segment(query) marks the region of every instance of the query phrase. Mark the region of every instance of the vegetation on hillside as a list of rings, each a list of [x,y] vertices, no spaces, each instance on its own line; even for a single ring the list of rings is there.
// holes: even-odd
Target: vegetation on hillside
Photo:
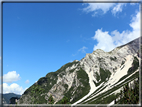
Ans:
[[[97,83],[94,81],[94,83],[97,87],[98,86],[103,82],[106,81],[107,77],[109,80],[111,73],[109,70],[105,70],[101,68],[100,69],[100,74],[99,76],[97,72],[96,75],[97,82],[99,80],[102,80]]]
[[[89,78],[86,72],[81,68],[77,71],[76,70],[77,74],[77,79],[78,79],[80,84],[83,84],[77,87],[75,87],[76,82],[74,78],[73,84],[67,93],[63,94],[67,97],[64,97],[70,99],[74,96],[74,99],[70,102],[68,103],[73,103],[85,96],[85,95],[89,93],[90,87],[89,82]],[[60,104],[62,100],[61,100],[57,103]]]
[[[138,78],[139,74],[139,72],[136,72],[136,73],[131,76],[131,77],[126,79],[125,81],[124,79],[126,78],[123,78],[123,79],[124,81],[120,84],[119,84],[116,86],[112,86],[112,88],[96,96],[95,95],[97,94],[106,88],[108,86],[102,86],[99,88],[93,93],[88,97],[78,104],[87,104],[85,103],[90,104],[109,104],[110,103],[115,99],[119,97],[119,93],[117,94],[110,94],[113,92],[124,86],[124,84],[128,83],[128,82],[132,81],[137,78]],[[90,98],[93,96],[95,96],[95,97],[91,99]],[[86,101],[84,101],[88,99],[90,99],[91,100]]]
[[[48,100],[48,104],[54,104],[54,100],[51,94]]]
[[[64,96],[58,103],[59,104],[71,104],[68,97]]]
[[[131,86],[129,87],[128,83],[122,88],[124,89],[120,91],[120,96],[119,94],[120,99],[117,101],[115,101],[115,104],[138,104],[139,102],[139,77],[137,81],[136,79],[133,84],[129,85]]]
[[[116,86],[112,86],[112,88],[96,96],[92,99],[91,99],[86,102],[85,102],[86,98],[83,102],[85,105],[85,103],[89,104],[107,104],[109,103],[120,96],[120,100],[114,102],[117,104],[137,104],[139,100],[139,85],[138,81],[135,81],[133,86],[132,87],[134,88],[129,88],[127,83],[121,92],[117,94],[113,94],[111,93],[117,90],[117,89],[122,87],[124,84],[133,80],[138,77],[138,72],[137,72],[130,77],[131,78],[124,79],[138,69],[139,65],[139,61],[136,56],[135,56],[132,65],[132,67],[128,69],[128,74],[124,76],[115,84]],[[59,69],[55,72],[51,72],[46,75],[46,76],[41,78],[29,88],[24,92],[24,94],[20,100],[21,104],[23,102],[25,95],[27,100],[28,99],[29,99],[31,104],[54,104],[54,102],[55,102],[53,98],[54,96],[51,95],[47,97],[46,95],[53,86],[57,81],[57,76],[58,74],[61,78],[66,74],[65,69],[72,66],[74,64],[79,64],[79,62],[78,61],[74,61],[70,63],[68,63],[66,64]],[[69,104],[73,103],[77,101],[86,95],[87,95],[90,89],[89,80],[87,73],[83,70],[83,65],[82,68],[80,66],[76,67],[80,70],[76,71],[75,71],[77,74],[77,81],[74,78],[73,84],[69,90],[68,91],[68,86],[67,84],[63,84],[63,87],[65,87],[66,91],[64,91],[64,96],[61,100],[56,103],[61,104]],[[107,82],[110,77],[111,73],[111,72],[107,70],[100,67],[99,73],[98,75],[97,71],[95,75],[98,82],[96,83],[94,80],[95,85],[98,86],[102,83],[105,82]],[[87,97],[90,98],[103,90],[108,86],[101,86],[101,87],[97,89],[94,93],[90,94],[92,95]],[[114,61],[118,59],[115,57],[110,57],[110,61]],[[99,62],[103,63],[105,60],[102,58],[98,58]],[[68,72],[70,73],[74,72],[74,70],[76,69],[73,69]],[[125,81],[123,81],[121,84],[116,85],[118,83],[123,80]],[[123,65],[125,62],[126,61],[122,61],[121,65]],[[80,84],[79,86],[76,86],[77,82]],[[91,59],[92,59],[90,55],[89,57]]]

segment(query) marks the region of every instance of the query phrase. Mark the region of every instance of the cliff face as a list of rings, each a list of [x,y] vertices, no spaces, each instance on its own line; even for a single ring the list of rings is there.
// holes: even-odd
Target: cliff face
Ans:
[[[48,102],[49,96],[52,95],[54,100],[54,104],[60,103],[60,101],[64,96],[68,97],[68,98],[73,105],[77,104],[90,103],[98,103],[99,95],[103,99],[114,94],[116,95],[124,84],[133,80],[138,77],[139,73],[138,74],[139,68],[139,59],[140,59],[138,54],[139,46],[139,39],[135,39],[129,43],[122,46],[118,47],[113,50],[109,52],[105,52],[102,50],[98,49],[94,51],[90,54],[86,54],[86,56],[82,59],[80,61],[76,60],[70,63],[68,63],[63,66],[58,70],[55,72],[48,73],[45,77],[40,78],[37,82],[27,89],[21,97],[18,103],[21,104],[31,104],[35,103],[42,104],[47,104]]]

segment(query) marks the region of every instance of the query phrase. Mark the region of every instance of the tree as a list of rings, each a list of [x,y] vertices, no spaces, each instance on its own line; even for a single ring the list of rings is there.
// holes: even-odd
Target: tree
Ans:
[[[61,101],[61,104],[70,104],[69,100],[65,95]]]
[[[135,79],[134,82],[132,85],[132,87],[130,87],[129,88],[128,83],[122,88],[124,89],[120,91],[120,98],[119,103],[122,104],[138,104],[139,102],[139,77],[137,81]]]
[[[52,96],[51,94],[48,100],[49,105],[50,104],[54,104],[54,100]]]

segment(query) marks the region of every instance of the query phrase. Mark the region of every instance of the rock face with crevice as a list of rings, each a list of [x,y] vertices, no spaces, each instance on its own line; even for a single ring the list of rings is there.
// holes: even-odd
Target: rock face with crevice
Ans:
[[[46,76],[41,78],[29,88],[23,94],[18,102],[20,104],[31,104],[35,103],[42,104],[47,104],[49,96],[52,95],[54,100],[54,104],[60,103],[61,99],[65,96],[69,98],[70,101],[73,105],[85,103],[93,103],[95,96],[100,95],[104,96],[103,95],[104,92],[109,93],[108,90],[113,89],[114,85],[118,87],[118,89],[114,89],[112,93],[118,93],[122,86],[120,83],[123,84],[127,82],[131,82],[133,78],[134,79],[138,77],[138,73],[137,72],[139,71],[138,66],[139,62],[138,62],[140,58],[139,57],[138,53],[139,47],[139,38],[138,38],[122,46],[120,46],[116,48],[109,52],[104,52],[103,50],[99,49],[96,50],[92,53],[88,54],[82,59],[80,61],[76,60],[72,62],[68,63],[64,65],[58,70],[55,72],[48,73]],[[95,92],[100,91],[97,93]]]

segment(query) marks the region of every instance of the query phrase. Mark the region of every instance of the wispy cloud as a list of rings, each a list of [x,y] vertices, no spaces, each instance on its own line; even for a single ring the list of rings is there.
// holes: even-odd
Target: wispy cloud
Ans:
[[[78,50],[79,52],[86,53],[86,51],[84,50],[88,49],[88,48],[84,46]]]
[[[20,75],[15,72],[17,71],[10,71],[6,74],[4,74],[3,79],[4,82],[13,83],[11,82],[16,81],[20,80]]]
[[[128,43],[128,42],[137,38],[140,37],[140,12],[136,12],[136,15],[132,17],[131,23],[129,24],[132,29],[133,29],[132,31],[128,30],[124,30],[121,34],[119,31],[116,30],[112,31],[109,35],[109,32],[107,31],[102,31],[102,29],[97,29],[99,30],[95,31],[95,33],[94,37],[92,37],[93,39],[98,41],[98,44],[94,45],[94,46],[93,50],[100,49],[101,49],[108,52],[109,51],[110,51],[114,48],[121,45]]]
[[[124,5],[125,7],[127,3],[85,3],[83,4],[84,8],[82,10],[87,13],[93,12],[91,13],[93,13],[92,16],[94,17],[100,15],[106,14],[110,9],[112,13],[115,17],[116,13],[122,12]],[[92,0],[94,1],[96,0]]]
[[[72,54],[72,56],[76,56],[79,52],[83,53],[87,53],[86,52],[85,50],[89,48],[86,47],[84,46],[78,50],[76,54]]]
[[[29,82],[29,80],[26,80],[25,83],[28,84]]]
[[[85,3],[87,4],[82,4],[86,6],[87,7],[83,8],[83,11],[88,12],[86,13],[93,12],[92,16],[96,16],[97,13],[98,15],[98,11],[100,13],[99,9],[100,11],[101,9],[101,13],[102,11],[104,15],[111,7],[115,5],[114,3]]]
[[[126,3],[118,3],[117,5],[113,7],[112,11],[111,11],[114,16],[116,16],[116,13],[122,12],[123,6],[126,6]]]

